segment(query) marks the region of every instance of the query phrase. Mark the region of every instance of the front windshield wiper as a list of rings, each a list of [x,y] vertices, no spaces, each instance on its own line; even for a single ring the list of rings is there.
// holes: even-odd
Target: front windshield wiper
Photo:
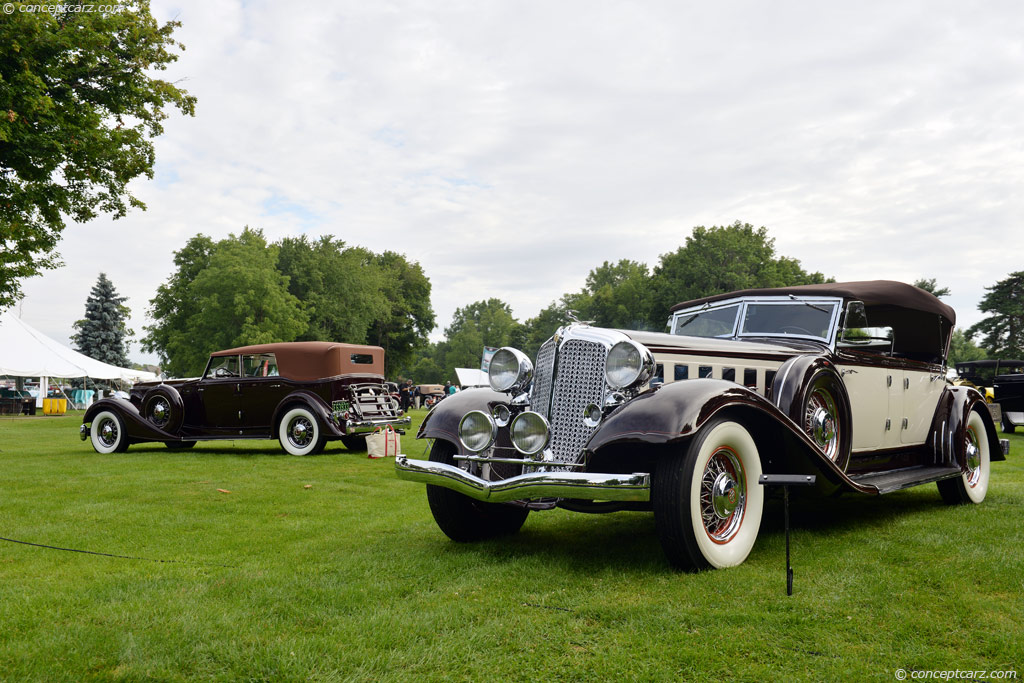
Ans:
[[[832,311],[828,309],[818,306],[806,301],[798,299],[795,295],[789,294],[790,299],[798,302],[813,309],[823,312],[827,314],[831,315]]]
[[[704,305],[700,310],[690,316],[686,321],[681,323],[677,322],[675,329],[675,334],[678,334],[678,330],[679,330],[688,325],[702,315],[710,306],[710,302]]]

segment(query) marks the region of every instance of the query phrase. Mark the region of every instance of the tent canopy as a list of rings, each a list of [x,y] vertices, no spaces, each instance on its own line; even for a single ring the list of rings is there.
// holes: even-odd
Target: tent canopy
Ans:
[[[459,385],[463,387],[484,387],[489,386],[488,373],[479,369],[463,368],[455,368]]]
[[[71,349],[46,336],[6,310],[0,314],[0,375],[23,377],[58,377],[62,378],[87,377],[95,379],[120,380],[135,382],[155,379],[156,375],[151,372],[118,367],[98,361]]]

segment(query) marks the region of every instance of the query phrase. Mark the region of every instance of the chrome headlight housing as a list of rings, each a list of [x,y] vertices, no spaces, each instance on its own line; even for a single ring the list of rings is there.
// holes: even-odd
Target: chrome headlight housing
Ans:
[[[491,359],[488,370],[489,384],[496,391],[517,393],[525,389],[532,379],[533,371],[533,365],[529,358],[522,352],[510,347],[503,347],[496,352]]]
[[[517,416],[511,423],[511,439],[516,449],[526,455],[531,456],[541,452],[547,446],[550,439],[550,428],[546,419],[538,413],[530,411],[525,411]]]
[[[459,423],[458,432],[461,443],[469,452],[478,453],[484,451],[492,445],[495,439],[497,431],[497,426],[491,416],[479,410],[474,410],[465,414]]]
[[[626,340],[617,343],[609,351],[606,362],[605,375],[609,386],[616,390],[620,390],[634,387],[644,383],[653,375],[654,367],[654,361],[653,354],[645,347],[631,340]]]

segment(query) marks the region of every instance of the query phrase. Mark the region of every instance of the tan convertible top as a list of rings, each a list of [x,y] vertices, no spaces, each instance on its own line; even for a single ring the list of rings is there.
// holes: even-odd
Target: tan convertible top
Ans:
[[[306,381],[348,374],[367,374],[376,375],[383,379],[384,369],[384,351],[382,347],[319,341],[289,342],[253,345],[213,352],[210,357],[271,353],[275,355],[280,375],[293,380]]]

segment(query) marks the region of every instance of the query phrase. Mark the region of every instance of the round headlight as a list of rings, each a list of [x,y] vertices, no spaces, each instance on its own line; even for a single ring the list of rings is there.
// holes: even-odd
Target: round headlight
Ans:
[[[609,385],[614,389],[624,389],[646,381],[653,371],[653,358],[647,349],[632,341],[623,341],[614,345],[607,356],[605,374]]]
[[[532,378],[533,366],[529,358],[518,350],[508,347],[503,347],[496,352],[491,359],[488,370],[489,382],[493,390],[502,392],[511,391],[518,391],[524,388]]]
[[[511,439],[516,449],[526,455],[533,455],[540,452],[547,446],[550,435],[550,430],[546,419],[536,412],[526,411],[517,416],[511,423]]]
[[[493,443],[496,433],[497,427],[489,415],[481,411],[470,411],[461,419],[458,430],[460,440],[467,451],[475,453],[480,452],[486,449]]]

